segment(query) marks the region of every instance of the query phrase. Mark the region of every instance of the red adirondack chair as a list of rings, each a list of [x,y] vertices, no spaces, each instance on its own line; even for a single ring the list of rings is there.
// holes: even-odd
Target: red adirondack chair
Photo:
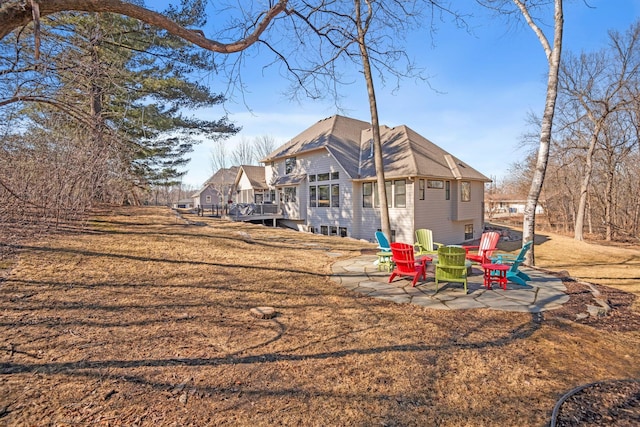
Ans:
[[[419,277],[426,281],[426,265],[428,261],[431,261],[431,258],[424,256],[417,260],[415,259],[414,252],[414,246],[406,243],[395,242],[391,244],[392,259],[395,264],[395,267],[389,279],[389,284],[397,276],[413,276],[412,285],[414,288]]]
[[[466,252],[466,259],[476,263],[485,264],[489,262],[489,258],[496,249],[500,236],[499,232],[486,232],[482,234],[479,245],[475,246],[463,246]],[[470,253],[470,251],[476,249],[477,249],[477,253]]]

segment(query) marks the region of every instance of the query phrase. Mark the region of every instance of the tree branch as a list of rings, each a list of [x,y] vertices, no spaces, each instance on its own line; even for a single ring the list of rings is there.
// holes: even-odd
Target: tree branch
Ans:
[[[120,0],[48,0],[39,2],[39,17],[66,11],[99,12],[109,12],[128,16],[161,28],[202,48],[212,51],[226,54],[242,51],[256,42],[274,18],[286,9],[288,0],[279,0],[276,4],[263,14],[263,18],[257,23],[253,32],[243,39],[230,43],[223,43],[206,38],[201,31],[184,28],[160,13]],[[0,5],[0,40],[17,28],[29,24],[34,18],[34,12],[30,1],[18,0],[7,0]]]

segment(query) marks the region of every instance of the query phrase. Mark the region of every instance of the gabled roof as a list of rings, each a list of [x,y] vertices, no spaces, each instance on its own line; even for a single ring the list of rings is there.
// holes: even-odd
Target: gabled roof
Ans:
[[[252,188],[257,189],[267,189],[269,188],[266,182],[265,173],[265,166],[241,165],[238,169],[235,179],[235,185],[237,186],[241,176],[244,174],[247,177],[251,184]]]
[[[230,185],[234,184],[237,173],[238,168],[237,166],[233,166],[229,168],[224,168],[220,169],[213,174],[204,184],[198,191],[191,196],[192,198],[199,197],[201,193],[207,189],[210,185],[219,186]]]
[[[372,179],[376,177],[372,146],[372,132],[370,123],[338,115],[336,115],[319,121],[271,153],[261,161],[265,163],[318,150],[327,150],[343,168],[352,179]],[[491,180],[464,162],[444,150],[403,124],[392,128],[385,126],[380,127],[385,174],[387,178],[420,176],[444,179],[463,179],[490,182]]]
[[[338,115],[321,120],[292,139],[271,153],[260,162],[265,163],[317,150],[328,150],[350,177],[355,178],[357,174],[359,154],[359,143],[362,131],[371,128],[370,123]]]
[[[205,185],[212,183],[218,185],[233,184],[235,180],[238,170],[238,166],[233,166],[229,168],[224,168],[220,169],[215,173],[206,181]]]
[[[383,152],[383,159],[385,174],[385,178],[419,176],[446,179],[459,179],[478,180],[487,182],[491,180],[461,160],[457,158],[403,124],[392,128],[385,126],[380,127]],[[364,179],[375,178],[375,168],[373,156],[370,156],[371,132],[363,132],[361,143],[363,156],[358,177]]]
[[[200,188],[197,192],[191,195],[191,199],[192,198],[200,197],[200,196],[205,190],[211,186],[211,184],[205,184],[204,186]]]

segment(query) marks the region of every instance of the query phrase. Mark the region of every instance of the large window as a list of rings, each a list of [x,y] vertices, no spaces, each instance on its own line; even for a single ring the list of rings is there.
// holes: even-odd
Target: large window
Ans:
[[[332,184],[331,187],[331,206],[334,207],[339,207],[340,205],[340,195],[339,184]]]
[[[396,180],[394,181],[386,181],[385,184],[388,207],[402,208],[406,207],[406,180]],[[374,207],[378,208],[380,205],[377,188],[377,183],[373,182],[365,182],[362,187],[363,193],[363,207]]]
[[[296,187],[285,187],[284,190],[284,201],[287,202],[296,202]]]
[[[296,158],[294,157],[290,157],[285,160],[285,173],[288,174],[292,173],[295,168],[296,164]]]
[[[462,181],[461,184],[461,201],[464,202],[469,202],[471,199],[471,193],[470,182],[466,181]]]
[[[327,185],[319,185],[317,190],[318,194],[318,207],[329,207],[330,205],[330,187],[327,183]]]

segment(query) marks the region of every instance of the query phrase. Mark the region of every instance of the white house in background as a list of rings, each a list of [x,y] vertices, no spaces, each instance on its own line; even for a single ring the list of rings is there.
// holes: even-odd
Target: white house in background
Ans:
[[[224,206],[230,200],[235,199],[234,184],[238,169],[238,167],[234,166],[233,167],[220,169],[206,181],[202,188],[192,195],[193,203],[194,208],[210,209],[214,206]]]
[[[278,203],[284,219],[279,221],[284,225],[303,231],[372,240],[381,223],[374,162],[371,124],[362,121],[337,115],[318,122],[261,160],[265,165],[265,188],[252,184],[254,201],[258,200],[256,189],[262,189],[263,200]],[[389,211],[393,240],[414,243],[414,230],[421,228],[432,228],[435,241],[447,244],[453,244],[479,238],[483,230],[484,216],[484,184],[491,181],[487,177],[404,125],[392,128],[380,126]],[[250,187],[242,180],[249,179],[249,170],[239,171],[236,181],[237,190],[241,193]]]
[[[524,214],[527,201],[525,197],[519,197],[514,195],[493,193],[495,194],[488,194],[485,196],[486,200],[485,205],[485,212],[489,215],[502,215],[506,214],[513,215],[520,215]],[[544,200],[540,200],[536,206],[535,213],[538,214],[544,214],[544,207],[543,209]]]

